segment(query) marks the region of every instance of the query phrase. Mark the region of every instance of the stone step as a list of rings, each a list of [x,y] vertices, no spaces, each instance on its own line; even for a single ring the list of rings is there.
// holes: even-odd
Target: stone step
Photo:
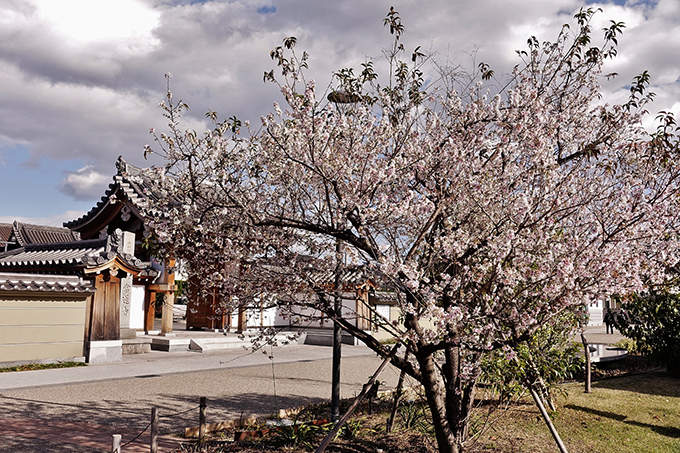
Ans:
[[[330,332],[320,331],[311,331],[305,333],[305,338],[300,341],[303,344],[309,345],[328,346],[332,346],[333,342],[333,333],[329,331]],[[341,336],[342,340],[342,344],[351,345],[358,345],[359,341],[354,337],[348,333],[342,332]]]
[[[247,336],[243,338],[228,336],[223,337],[203,338],[195,338],[190,340],[189,350],[193,351],[202,352],[213,350],[243,348],[243,347],[247,348],[251,346],[251,342]],[[274,338],[278,344],[284,344],[299,343],[295,340],[289,340],[287,334],[277,334]]]
[[[151,339],[137,338],[135,339],[122,339],[122,354],[127,355],[145,353],[151,352]]]
[[[151,349],[155,350],[168,352],[185,351],[189,350],[191,339],[187,338],[159,337],[153,337],[151,344]]]

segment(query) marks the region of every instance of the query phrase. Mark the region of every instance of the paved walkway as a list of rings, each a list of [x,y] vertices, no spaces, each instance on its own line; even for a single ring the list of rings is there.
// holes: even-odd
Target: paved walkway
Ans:
[[[112,380],[138,378],[149,378],[167,375],[263,365],[270,365],[269,354],[273,353],[270,347],[263,351],[253,352],[246,349],[238,348],[203,352],[205,353],[185,351],[169,353],[158,351],[142,354],[124,355],[122,362],[98,364],[82,367],[29,371],[9,373],[0,373],[0,392],[7,390]],[[329,359],[331,355],[331,348],[319,346],[298,345],[276,347],[274,351],[274,360],[276,364]],[[368,348],[361,346],[343,346],[343,357],[352,357],[360,355],[375,355]]]
[[[1,437],[10,443],[0,442],[1,451],[23,452],[58,451],[72,451],[105,452],[111,450],[113,435],[118,434],[122,436],[122,453],[148,453],[150,449],[150,435],[148,430],[138,437],[140,430],[88,423],[47,420],[4,418],[0,417]],[[159,452],[168,451],[179,448],[182,439],[172,436],[165,435],[158,438]]]
[[[618,330],[614,329],[614,334],[607,334],[605,324],[600,326],[594,326],[586,328],[585,335],[588,343],[593,344],[604,344],[611,345],[616,343],[625,338],[624,336],[620,334]],[[574,337],[574,341],[581,343],[581,339],[579,333]]]

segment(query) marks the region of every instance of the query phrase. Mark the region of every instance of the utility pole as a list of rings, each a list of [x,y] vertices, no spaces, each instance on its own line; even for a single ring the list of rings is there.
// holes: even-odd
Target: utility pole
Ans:
[[[331,413],[331,421],[334,422],[338,421],[340,417],[340,378],[342,333],[340,325],[334,321],[333,332],[332,378]],[[341,316],[342,310],[342,281],[343,259],[343,242],[337,239],[336,246],[336,262],[334,286],[334,313],[336,318]]]
[[[333,336],[332,379],[331,412],[331,420],[336,423],[340,418],[340,411],[339,407],[340,397],[340,373],[341,351],[341,329],[338,323],[334,323]],[[343,244],[340,239],[336,239],[336,263],[334,289],[334,311],[336,317],[340,317],[342,308],[342,286],[341,275],[343,267]],[[326,98],[337,106],[345,104],[355,104],[361,102],[361,97],[354,93],[347,93],[333,90]]]

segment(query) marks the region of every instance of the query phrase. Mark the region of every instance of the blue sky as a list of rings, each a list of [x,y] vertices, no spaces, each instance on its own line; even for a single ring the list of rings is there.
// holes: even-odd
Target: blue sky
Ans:
[[[471,51],[498,73],[508,72],[517,61],[514,50],[522,48],[530,35],[549,41],[584,3],[571,0],[487,0],[375,1],[345,0],[338,2],[310,0],[211,1],[179,0],[6,0],[0,3],[0,222],[17,220],[54,225],[79,217],[97,203],[111,181],[119,154],[135,165],[155,164],[143,159],[144,144],[152,144],[149,127],[162,128],[165,122],[157,105],[164,95],[166,71],[173,74],[172,85],[175,98],[185,100],[191,107],[185,126],[199,130],[203,128],[207,109],[218,111],[223,117],[236,116],[256,122],[279,97],[274,86],[262,84],[262,73],[274,67],[268,53],[287,36],[298,37],[298,49],[310,52],[310,74],[320,87],[327,85],[334,70],[372,60],[378,62],[391,39],[381,23],[391,4],[400,12],[407,31],[403,40],[408,50],[419,45],[436,53],[438,60],[469,65]],[[680,0],[636,1],[586,2],[603,9],[595,23],[596,31],[607,25],[610,19],[627,23],[617,58],[608,69],[621,75],[604,86],[607,101],[616,102],[625,99],[628,82],[645,68],[650,71],[657,98],[651,110],[670,110],[680,115]]]
[[[67,159],[57,159],[47,157],[31,164],[31,157],[26,145],[17,145],[3,148],[0,166],[0,173],[2,177],[0,184],[1,204],[3,212],[20,212],[22,217],[38,219],[38,223],[56,223],[59,219],[53,221],[50,217],[55,215],[59,216],[65,212],[64,208],[76,215],[88,210],[93,206],[91,196],[79,200],[58,190],[64,178],[72,168],[77,168],[83,162]]]

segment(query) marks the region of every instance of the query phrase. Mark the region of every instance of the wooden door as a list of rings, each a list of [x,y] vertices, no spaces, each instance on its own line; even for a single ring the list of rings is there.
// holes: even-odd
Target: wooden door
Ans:
[[[229,315],[225,314],[219,304],[219,298],[215,289],[206,299],[201,299],[198,294],[198,283],[196,278],[192,278],[189,282],[188,293],[188,299],[186,317],[186,329],[199,329],[203,328],[212,329],[223,329],[229,325],[230,319]]]
[[[101,341],[116,340],[120,339],[120,320],[119,316],[120,304],[120,279],[113,277],[108,278],[103,275],[97,275],[95,282],[96,291],[92,300],[92,306],[90,312],[90,330],[89,341]]]

